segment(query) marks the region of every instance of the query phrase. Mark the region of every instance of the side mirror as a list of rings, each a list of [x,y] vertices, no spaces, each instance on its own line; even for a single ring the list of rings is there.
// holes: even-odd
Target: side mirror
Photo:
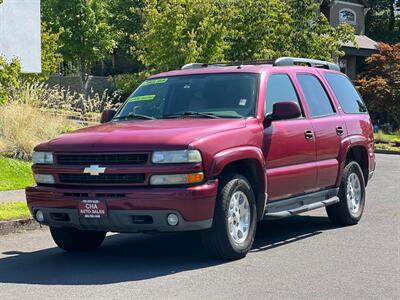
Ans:
[[[275,120],[279,120],[294,119],[301,117],[302,114],[299,105],[295,102],[291,102],[287,101],[289,102],[279,102],[274,104],[273,107],[273,111],[272,113],[267,115],[266,119],[271,121]]]
[[[106,123],[112,120],[116,113],[116,110],[110,109],[108,109],[103,111],[101,116],[100,123]]]

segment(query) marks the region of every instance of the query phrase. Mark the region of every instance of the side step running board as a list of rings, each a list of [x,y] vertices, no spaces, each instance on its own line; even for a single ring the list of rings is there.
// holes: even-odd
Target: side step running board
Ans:
[[[337,203],[340,201],[337,195],[338,189],[332,189],[327,191],[314,193],[306,196],[306,195],[290,199],[268,203],[266,208],[266,212],[264,216],[264,220],[279,219],[296,215],[305,212],[324,207]]]

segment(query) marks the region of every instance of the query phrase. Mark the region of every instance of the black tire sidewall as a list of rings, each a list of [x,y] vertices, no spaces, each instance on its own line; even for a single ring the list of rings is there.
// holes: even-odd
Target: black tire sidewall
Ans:
[[[345,170],[344,168],[343,176],[339,193],[339,197],[342,204],[346,209],[348,216],[352,221],[357,222],[360,220],[364,210],[365,204],[365,198],[366,194],[365,187],[365,182],[363,174],[361,169],[357,162],[353,161],[346,165]],[[348,204],[347,197],[347,191],[348,187],[347,183],[349,176],[354,173],[358,177],[361,187],[361,191],[362,195],[359,209],[356,214],[352,212]]]

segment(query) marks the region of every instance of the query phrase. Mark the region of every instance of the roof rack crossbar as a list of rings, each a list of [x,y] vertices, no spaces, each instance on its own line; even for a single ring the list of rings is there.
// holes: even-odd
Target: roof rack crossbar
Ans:
[[[340,71],[340,69],[338,65],[330,62],[320,60],[303,58],[291,57],[282,57],[275,60],[275,61],[273,65],[276,66],[291,66],[304,64],[310,67],[324,68],[327,69],[333,70]]]
[[[289,66],[300,65],[304,64],[311,67],[323,68],[333,70],[340,71],[339,65],[329,62],[320,60],[303,58],[291,57],[282,57],[275,60],[265,60],[243,61],[226,62],[208,63],[192,63],[184,65],[181,69],[183,70],[188,69],[197,69],[211,67],[218,67],[237,66],[239,67],[243,65],[264,65],[266,64],[276,66]]]

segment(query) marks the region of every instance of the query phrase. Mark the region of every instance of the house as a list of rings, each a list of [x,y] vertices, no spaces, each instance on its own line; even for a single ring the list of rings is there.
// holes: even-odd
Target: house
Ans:
[[[347,43],[343,45],[342,49],[345,53],[345,56],[340,58],[338,62],[342,71],[348,75],[351,79],[355,80],[365,64],[365,58],[377,52],[377,43],[365,35],[365,17],[370,8],[369,3],[365,0],[319,0],[322,13],[326,16],[332,26],[338,26],[340,23],[345,22],[353,26],[355,30],[357,46],[352,43]]]
[[[40,23],[40,0],[0,0],[0,55],[8,59],[16,58],[20,59],[22,72],[27,73],[41,73],[41,46]]]

